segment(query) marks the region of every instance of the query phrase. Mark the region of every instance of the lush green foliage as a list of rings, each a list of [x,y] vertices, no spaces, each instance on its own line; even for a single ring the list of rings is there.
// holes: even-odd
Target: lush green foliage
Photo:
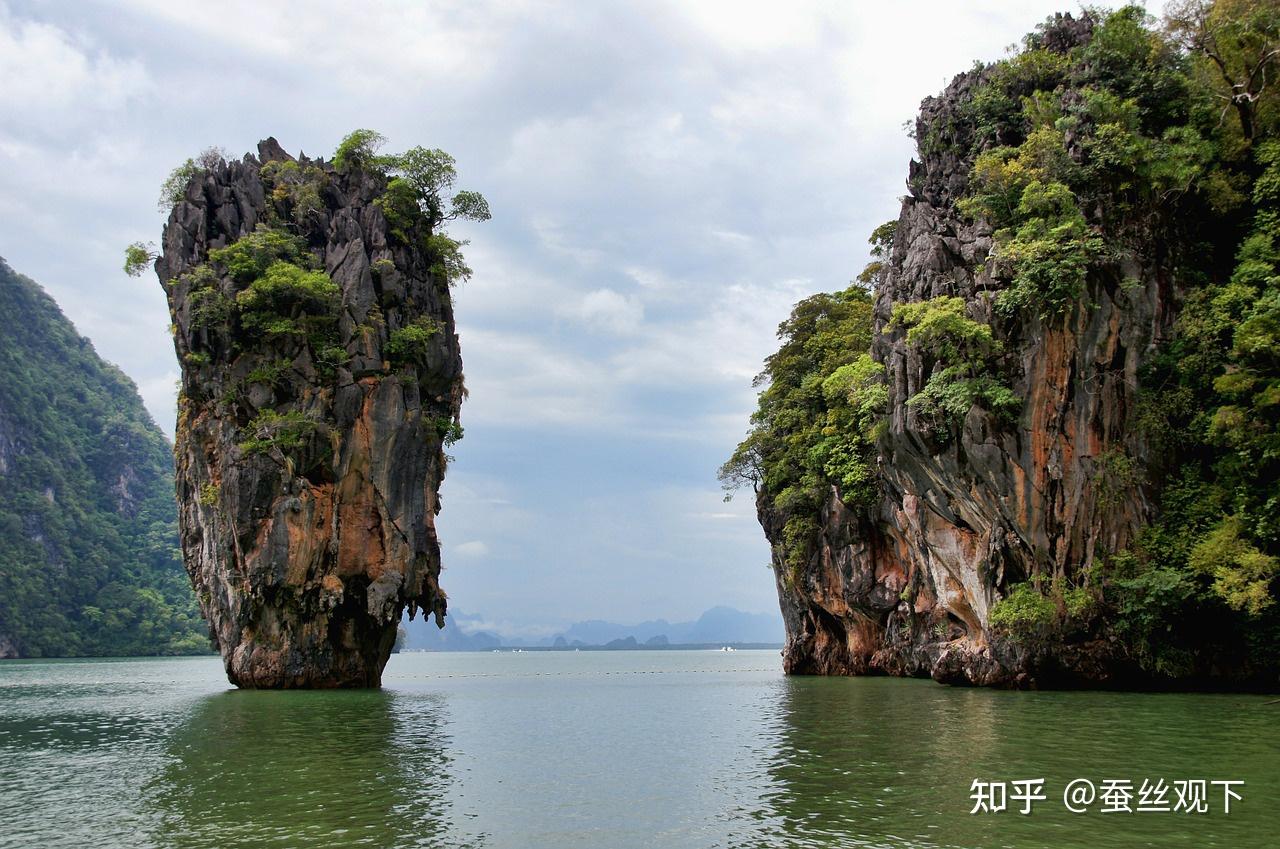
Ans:
[[[1143,10],[1131,6],[1097,22],[1091,41],[1064,54],[1039,47],[1042,32],[1029,37],[1026,51],[991,68],[967,109],[976,157],[968,195],[958,205],[965,214],[988,221],[996,230],[990,272],[1005,285],[996,298],[997,308],[1010,315],[1033,312],[1052,320],[1082,302],[1088,272],[1118,260],[1135,218],[1145,208],[1185,192],[1205,171],[1211,148],[1198,127],[1187,125],[1188,93],[1183,57],[1158,33],[1147,28]]]
[[[1269,587],[1280,572],[1280,558],[1265,554],[1245,537],[1240,516],[1229,516],[1199,541],[1192,550],[1188,561],[1193,571],[1213,577],[1212,591],[1222,598],[1233,610],[1243,610],[1255,616],[1275,603]]]
[[[291,362],[283,359],[261,364],[252,369],[246,377],[246,382],[250,384],[261,384],[273,387],[280,385],[291,366]]]
[[[434,432],[445,447],[451,447],[463,438],[464,430],[459,421],[449,417],[438,417],[433,420]]]
[[[243,326],[250,330],[261,330],[270,335],[295,335],[305,333],[305,329],[299,318],[303,316],[318,316],[330,327],[340,294],[338,287],[323,271],[307,270],[288,262],[277,260],[271,264],[243,290],[237,294],[236,301]]]
[[[114,367],[102,361],[38,285],[0,263],[0,309],[7,319],[0,335],[0,360],[6,379],[0,382],[0,593],[0,642],[9,639],[24,656],[118,655],[207,652],[209,642],[179,557],[170,449],[141,404],[132,381]]]
[[[189,158],[171,171],[162,184],[157,207],[160,212],[169,213],[185,196],[189,185],[194,177],[219,165],[225,158],[225,151],[216,147],[210,147],[201,152],[197,158]]]
[[[1058,638],[1065,632],[1086,625],[1097,610],[1096,596],[1084,586],[1065,588],[1058,584],[1047,587],[1047,595],[1030,582],[1012,586],[1007,596],[999,600],[993,605],[989,614],[989,624],[992,629],[1011,636],[1024,644],[1032,645]]]
[[[1020,584],[1012,587],[1008,596],[994,604],[989,615],[989,623],[992,628],[1009,632],[1025,639],[1044,632],[1057,620],[1058,611],[1052,600],[1044,595],[1031,584]]]
[[[405,326],[391,332],[385,350],[387,355],[393,366],[408,364],[414,365],[421,364],[431,348],[432,338],[441,332],[440,323],[427,316],[422,316]]]
[[[270,189],[272,199],[278,203],[285,204],[294,222],[302,222],[325,207],[320,192],[328,183],[328,177],[322,168],[314,164],[300,165],[295,160],[274,160],[263,164],[259,174]]]
[[[467,190],[450,193],[456,181],[456,160],[443,150],[414,147],[400,154],[377,155],[387,139],[372,130],[357,130],[342,140],[335,154],[334,165],[340,171],[358,169],[378,171],[388,179],[385,191],[375,202],[387,220],[393,235],[405,244],[420,243],[433,258],[432,271],[451,285],[470,278],[472,271],[466,264],[461,250],[468,242],[452,238],[444,229],[445,224],[454,220],[486,221],[491,218],[490,206],[480,193]]]
[[[315,259],[299,238],[285,231],[260,225],[255,231],[226,246],[209,252],[209,262],[187,272],[182,281],[188,285],[193,325],[201,329],[228,325],[235,319],[245,331],[272,339],[291,338],[309,345],[315,362],[328,369],[347,361],[346,353],[337,342],[337,310],[340,299],[339,287],[324,272],[315,268]],[[240,288],[233,297],[222,291],[216,269],[222,269]]]
[[[1245,616],[1226,632],[1239,632],[1251,651],[1276,652],[1274,637],[1280,634],[1274,603],[1280,567],[1280,437],[1280,220],[1280,144],[1271,139],[1275,127],[1264,124],[1254,128],[1260,138],[1236,164],[1245,174],[1253,173],[1247,202],[1253,214],[1229,274],[1207,278],[1191,292],[1177,322],[1177,335],[1152,362],[1143,377],[1142,425],[1154,442],[1168,452],[1176,452],[1182,462],[1166,472],[1170,480],[1162,495],[1163,520],[1143,537],[1129,555],[1138,572],[1143,568],[1172,570],[1180,576],[1178,605],[1203,607],[1215,601]]]
[[[319,424],[300,411],[293,410],[282,413],[271,410],[265,410],[258,414],[244,429],[239,447],[247,455],[277,451],[286,457],[307,447],[307,443],[319,429]]]
[[[1280,564],[1280,420],[1280,218],[1280,143],[1274,140],[1275,124],[1255,123],[1255,143],[1233,160],[1225,157],[1221,167],[1247,175],[1249,181],[1233,181],[1248,189],[1246,204],[1251,213],[1229,273],[1205,276],[1189,295],[1178,318],[1175,337],[1150,364],[1143,376],[1142,426],[1154,443],[1181,460],[1169,470],[1161,501],[1163,517],[1129,553],[1135,570],[1164,569],[1180,576],[1174,603],[1184,608],[1223,605],[1243,616],[1229,621],[1223,635],[1242,641],[1250,655],[1275,657],[1280,627],[1274,604]],[[1181,655],[1154,658],[1172,669]]]
[[[870,359],[871,299],[865,289],[855,286],[839,293],[814,295],[797,304],[788,320],[779,325],[780,349],[766,360],[765,369],[756,380],[763,386],[750,432],[719,472],[727,492],[749,484],[771,505],[787,515],[782,556],[796,571],[806,558],[818,527],[812,516],[832,485],[848,504],[868,503],[874,495],[877,474],[874,442],[888,392],[880,379],[884,368]]]
[[[199,173],[199,169],[194,159],[188,158],[181,164],[173,169],[162,183],[157,208],[160,212],[168,213],[183,199],[191,179]]]
[[[314,267],[316,261],[305,249],[300,239],[282,230],[259,226],[255,231],[222,248],[209,250],[209,261],[222,265],[238,284],[250,283],[264,274],[269,266],[278,261],[286,262],[308,268]]]
[[[141,276],[158,255],[155,251],[154,246],[138,241],[127,246],[125,251],[124,272],[130,276],[135,277]]]
[[[1028,38],[1024,53],[989,70],[967,113],[975,165],[962,212],[989,221],[996,231],[991,271],[1004,285],[995,303],[1006,316],[1034,311],[1050,320],[1087,301],[1087,279],[1120,280],[1119,265],[1162,226],[1168,272],[1188,289],[1171,339],[1150,359],[1143,373],[1137,423],[1151,448],[1150,457],[1099,457],[1099,503],[1112,504],[1133,486],[1147,484],[1159,495],[1160,515],[1127,550],[1110,553],[1097,579],[1114,630],[1149,671],[1181,676],[1196,671],[1207,638],[1217,650],[1259,665],[1276,662],[1280,622],[1274,602],[1280,567],[1280,260],[1280,96],[1274,83],[1280,68],[1280,4],[1273,0],[1193,1],[1173,4],[1163,32],[1138,8],[1126,8],[1097,20],[1090,42],[1052,59],[1040,45],[1045,29]],[[1052,602],[1022,587],[993,610],[992,621],[1011,633],[1033,633]]]
[[[358,129],[347,135],[339,144],[332,159],[335,170],[344,173],[352,170],[368,168],[377,164],[377,153],[386,143],[386,137],[375,131],[367,129]]]
[[[989,325],[967,318],[963,298],[943,296],[922,302],[897,304],[893,309],[891,326],[907,327],[906,342],[933,358],[939,367],[935,368],[921,391],[906,401],[909,405],[919,407],[926,419],[933,420],[936,431],[946,433],[951,422],[964,417],[974,405],[981,406],[1006,419],[1015,418],[1021,407],[1021,400],[997,377],[993,364],[1002,350]]]

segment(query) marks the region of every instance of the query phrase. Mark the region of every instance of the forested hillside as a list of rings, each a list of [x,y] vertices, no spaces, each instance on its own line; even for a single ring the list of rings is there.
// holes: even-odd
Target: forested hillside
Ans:
[[[0,382],[0,657],[28,657],[194,653],[208,650],[207,634],[178,555],[170,448],[143,406],[133,382],[114,366],[103,361],[38,285],[0,262],[0,369],[5,377]]]

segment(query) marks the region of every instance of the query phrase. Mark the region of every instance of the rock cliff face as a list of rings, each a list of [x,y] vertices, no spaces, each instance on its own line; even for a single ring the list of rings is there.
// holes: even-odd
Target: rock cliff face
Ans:
[[[1082,635],[1037,652],[998,636],[989,625],[992,606],[1013,584],[1035,576],[1080,576],[1103,554],[1123,549],[1152,517],[1153,505],[1139,477],[1115,475],[1107,458],[1148,456],[1141,434],[1132,426],[1139,367],[1173,323],[1174,294],[1156,224],[1143,246],[1118,263],[1089,272],[1083,297],[1063,316],[1046,321],[1030,310],[1010,319],[996,313],[991,295],[1005,285],[992,277],[992,228],[956,210],[973,169],[972,123],[962,115],[991,69],[980,69],[958,76],[942,95],[924,100],[916,127],[916,138],[931,140],[911,167],[909,185],[876,294],[872,357],[884,366],[888,392],[887,425],[879,440],[880,498],[870,510],[847,506],[833,488],[820,509],[818,542],[794,581],[778,557],[787,515],[774,507],[769,493],[759,494],[759,518],[775,549],[775,571],[788,637],[783,659],[788,673],[928,675],[943,682],[1014,686],[1060,683],[1103,683],[1125,673],[1126,664],[1109,640]],[[949,435],[939,436],[909,399],[918,394],[939,364],[905,340],[905,330],[891,321],[894,306],[946,296],[963,298],[967,317],[991,326],[1005,353],[993,365],[1023,402],[1019,419],[1010,425],[976,404]],[[1049,49],[1065,50],[1089,36],[1089,23],[1067,19],[1045,35]]]
[[[447,598],[439,586],[440,554],[434,524],[446,461],[442,446],[456,424],[463,392],[462,369],[447,281],[420,239],[393,232],[378,202],[388,188],[387,176],[372,169],[340,173],[324,161],[290,157],[270,138],[240,162],[207,162],[193,173],[167,224],[157,270],[168,296],[183,379],[175,450],[182,547],[186,566],[231,681],[241,687],[377,687],[404,609],[432,612],[442,624]]]

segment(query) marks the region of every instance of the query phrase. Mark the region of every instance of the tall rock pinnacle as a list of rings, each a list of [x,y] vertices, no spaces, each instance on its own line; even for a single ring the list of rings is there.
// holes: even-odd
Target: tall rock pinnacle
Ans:
[[[434,524],[446,462],[444,447],[457,434],[464,379],[449,290],[458,244],[442,234],[439,199],[434,190],[452,184],[452,159],[437,151],[435,183],[413,185],[369,149],[356,149],[335,164],[288,155],[274,139],[266,139],[254,155],[231,163],[209,154],[170,181],[173,205],[156,268],[168,297],[182,377],[175,450],[182,550],[191,579],[232,683],[251,688],[378,686],[404,609],[432,612],[442,624],[447,598],[439,586],[440,552]]]

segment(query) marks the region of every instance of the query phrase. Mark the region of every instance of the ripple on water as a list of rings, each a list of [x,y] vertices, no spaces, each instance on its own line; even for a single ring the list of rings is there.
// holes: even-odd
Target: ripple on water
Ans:
[[[0,664],[0,846],[247,847],[251,846],[726,847],[767,846],[991,847],[1268,846],[1277,831],[1277,710],[1256,697],[1098,693],[1015,693],[952,689],[917,680],[782,678],[773,652],[526,653],[521,655],[410,655],[394,657],[383,692],[230,692],[216,659]],[[1231,817],[1067,815],[1053,802],[1032,816],[969,817],[970,780],[1042,777],[1059,784],[1074,777],[1241,778],[1249,782]]]

